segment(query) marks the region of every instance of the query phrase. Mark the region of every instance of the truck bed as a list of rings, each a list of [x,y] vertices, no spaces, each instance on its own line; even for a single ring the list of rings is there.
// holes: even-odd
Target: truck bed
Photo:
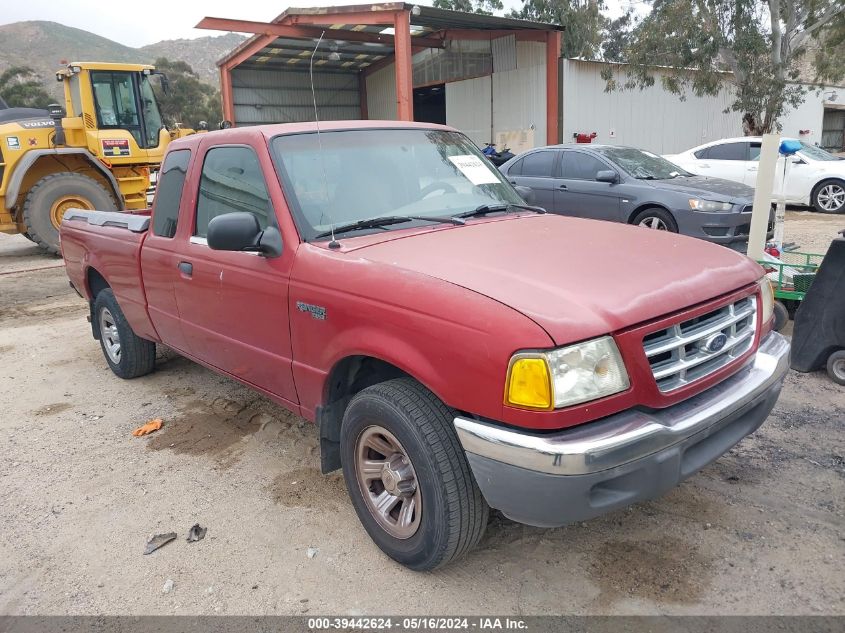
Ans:
[[[66,263],[67,273],[73,286],[89,301],[93,297],[92,286],[102,282],[100,276],[111,287],[133,329],[139,336],[153,340],[159,339],[148,315],[140,264],[140,251],[147,234],[151,218],[148,210],[130,213],[118,212],[71,210],[64,216],[60,230],[62,253]]]

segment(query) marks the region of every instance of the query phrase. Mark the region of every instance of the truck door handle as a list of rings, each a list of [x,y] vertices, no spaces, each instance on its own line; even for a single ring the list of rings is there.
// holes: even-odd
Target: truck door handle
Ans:
[[[193,271],[192,263],[182,261],[178,263],[178,268],[182,274],[188,276],[192,276],[192,269]]]
[[[561,190],[567,190],[568,186],[564,184],[560,184],[559,186],[558,184],[558,189]]]
[[[759,170],[758,169],[757,167],[749,167],[748,170],[749,171],[755,172]]]

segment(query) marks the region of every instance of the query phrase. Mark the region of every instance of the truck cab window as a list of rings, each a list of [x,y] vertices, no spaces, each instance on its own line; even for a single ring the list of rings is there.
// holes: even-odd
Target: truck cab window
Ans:
[[[127,72],[111,72],[99,71],[90,73],[96,105],[96,110],[99,128],[116,128],[125,129],[132,134],[139,146],[145,147],[141,134],[139,118],[131,74]]]
[[[249,212],[256,216],[262,229],[275,224],[273,212],[262,171],[256,155],[253,149],[241,146],[213,147],[206,154],[201,175],[196,213],[196,222],[194,235],[206,238],[209,221],[216,216],[232,212]]]
[[[168,153],[160,173],[156,196],[153,220],[153,233],[158,236],[172,238],[175,234],[178,220],[179,208],[191,153],[191,150],[176,150]]]

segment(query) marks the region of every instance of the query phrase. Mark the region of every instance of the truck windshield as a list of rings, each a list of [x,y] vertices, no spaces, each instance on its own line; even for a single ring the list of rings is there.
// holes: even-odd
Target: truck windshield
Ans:
[[[386,216],[444,217],[468,212],[482,205],[524,204],[522,199],[500,173],[484,159],[474,144],[464,134],[440,130],[412,129],[371,129],[320,132],[286,135],[274,138],[271,144],[272,154],[303,237],[309,241],[331,230],[332,226]],[[427,224],[423,219],[405,223],[366,228],[361,231],[386,231]]]

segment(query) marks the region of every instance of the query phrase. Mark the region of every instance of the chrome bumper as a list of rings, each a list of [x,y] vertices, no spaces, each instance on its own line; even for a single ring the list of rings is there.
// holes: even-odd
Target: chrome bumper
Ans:
[[[533,435],[457,416],[453,421],[465,452],[536,472],[558,475],[583,475],[614,468],[668,448],[706,430],[714,432],[732,420],[737,412],[750,405],[783,380],[788,368],[789,342],[782,336],[772,331],[761,343],[753,360],[731,377],[700,394],[664,410],[648,411],[630,410],[554,434]]]

